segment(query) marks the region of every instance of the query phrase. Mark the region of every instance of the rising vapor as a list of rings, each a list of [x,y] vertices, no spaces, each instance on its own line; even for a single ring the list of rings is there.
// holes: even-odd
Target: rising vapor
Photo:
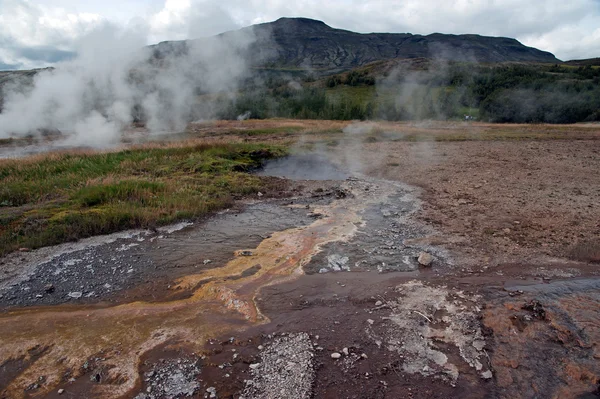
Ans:
[[[136,121],[143,121],[151,132],[182,131],[190,120],[213,118],[218,110],[219,93],[235,93],[237,86],[248,72],[245,50],[256,40],[251,29],[209,38],[190,41],[175,48],[169,43],[147,48],[144,29],[120,29],[107,24],[96,30],[79,43],[77,58],[61,64],[55,69],[37,73],[31,86],[5,88],[3,109],[0,115],[0,138],[38,136],[48,131],[58,131],[67,138],[68,143],[76,145],[104,146],[120,142],[123,130]]]

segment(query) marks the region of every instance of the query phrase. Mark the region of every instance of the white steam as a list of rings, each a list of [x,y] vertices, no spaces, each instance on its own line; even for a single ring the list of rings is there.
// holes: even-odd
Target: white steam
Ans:
[[[18,137],[40,134],[45,131],[58,131],[69,137],[69,143],[80,145],[101,146],[119,142],[124,129],[137,119],[143,119],[151,132],[181,131],[190,120],[213,118],[218,108],[218,98],[235,92],[240,81],[248,70],[245,51],[256,40],[251,29],[211,38],[189,41],[187,46],[179,46],[175,53],[153,58],[153,48],[145,47],[146,33],[143,27],[122,30],[106,24],[87,36],[78,45],[78,58],[59,65],[56,69],[39,72],[30,87],[5,90],[3,108],[0,118],[0,138]],[[171,47],[162,45],[163,50]]]

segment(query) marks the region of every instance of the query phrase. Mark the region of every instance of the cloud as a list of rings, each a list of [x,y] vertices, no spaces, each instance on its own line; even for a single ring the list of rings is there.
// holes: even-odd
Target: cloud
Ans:
[[[137,24],[146,26],[146,44],[167,40],[175,40],[208,36],[256,23],[271,21],[283,16],[300,16],[319,19],[334,27],[362,32],[461,33],[477,33],[485,35],[514,37],[525,44],[553,52],[561,59],[582,58],[600,56],[600,2],[596,0],[543,0],[532,2],[517,0],[376,0],[369,1],[349,0],[333,0],[329,1],[307,0],[296,2],[285,0],[166,0],[132,1],[125,4],[118,0],[92,0],[84,3],[65,0],[40,0],[44,5],[28,0],[0,0],[0,65],[17,65],[21,67],[46,66],[69,56],[75,49],[78,40],[99,26],[109,22],[124,26],[135,18]]]

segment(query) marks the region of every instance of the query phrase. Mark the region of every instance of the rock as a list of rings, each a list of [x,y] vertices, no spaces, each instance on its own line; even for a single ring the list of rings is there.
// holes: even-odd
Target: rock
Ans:
[[[249,365],[250,369],[255,370],[260,366],[260,363],[253,363],[255,364],[251,364]]]
[[[216,388],[214,387],[210,387],[206,389],[206,392],[210,394],[210,398],[216,398]]]
[[[261,345],[259,345],[258,348],[258,350],[263,350],[264,347]]]
[[[472,344],[475,349],[479,351],[483,350],[483,349],[485,346],[485,341],[481,340],[474,340]]]
[[[212,262],[210,259],[205,259],[203,262],[204,265],[208,264]]]
[[[348,356],[349,354],[349,350],[346,346],[342,351],[345,356]]]
[[[68,297],[77,299],[82,297],[83,293],[82,292],[78,292],[76,291],[77,292],[72,292],[68,293]]]
[[[382,306],[383,304],[383,302],[381,301],[376,301],[375,306]]]
[[[482,378],[487,379],[491,379],[493,376],[492,372],[489,370],[487,371],[486,371],[481,374]]]
[[[337,359],[341,358],[341,354],[337,352],[335,352],[331,354],[331,358],[336,359]]]
[[[236,251],[236,255],[239,256],[253,256],[253,252],[249,250],[238,250],[240,251]]]
[[[421,252],[418,257],[418,263],[423,266],[430,266],[433,261],[433,256],[426,252]]]
[[[328,256],[327,255],[328,267],[334,271],[340,271],[344,270],[346,271],[350,271],[350,267],[348,265],[349,259],[348,257],[337,254],[333,254]]]
[[[55,288],[53,284],[48,284],[44,286],[44,289],[46,293],[53,293],[55,290]]]
[[[257,195],[258,197],[262,197],[264,194],[260,192],[258,192]]]
[[[60,389],[56,392],[60,395],[62,395],[65,391],[65,390],[61,388],[62,389]]]
[[[28,248],[22,247],[24,248],[19,248],[18,251],[21,252],[27,252],[31,250]]]
[[[368,319],[367,322],[371,325],[375,324],[374,323],[374,320],[372,319]]]

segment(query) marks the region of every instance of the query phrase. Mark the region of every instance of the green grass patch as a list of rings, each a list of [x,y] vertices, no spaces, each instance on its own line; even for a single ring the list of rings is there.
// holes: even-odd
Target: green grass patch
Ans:
[[[263,128],[247,130],[241,130],[237,132],[247,136],[273,135],[271,134],[290,134],[297,133],[306,129],[301,126],[289,126],[287,127],[279,127]]]
[[[148,228],[181,220],[201,217],[231,204],[235,197],[254,193],[265,189],[266,180],[246,172],[258,166],[266,159],[284,155],[287,151],[284,147],[262,144],[203,144],[184,147],[133,149],[109,153],[75,154],[52,154],[31,159],[0,161],[0,256],[21,247],[36,248],[100,234],[105,234],[129,228]]]

